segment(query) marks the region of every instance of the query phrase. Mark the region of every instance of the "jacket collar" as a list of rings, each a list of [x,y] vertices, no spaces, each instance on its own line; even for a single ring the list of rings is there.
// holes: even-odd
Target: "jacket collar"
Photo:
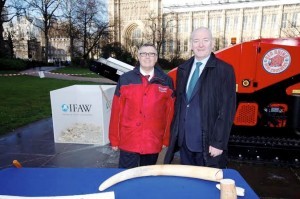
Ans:
[[[185,86],[187,83],[189,75],[190,72],[195,58],[194,59],[194,56],[192,57],[184,63],[182,65],[178,66],[178,70],[181,70],[182,74],[182,79],[184,82],[184,84],[180,84],[179,88],[177,89],[181,90],[182,93],[186,92],[186,90]],[[214,54],[215,53],[211,53],[211,55],[207,62],[205,66],[205,68],[212,68],[216,67],[216,58]],[[195,94],[199,88],[200,88],[198,83],[197,83],[195,88],[192,94],[191,99],[192,99]],[[199,79],[200,82],[203,77]],[[204,71],[203,71],[204,73],[206,72]]]
[[[207,62],[205,67],[209,67],[213,68],[216,67],[216,59],[217,59],[214,53],[212,52],[208,61]]]
[[[157,66],[155,66],[154,69],[154,74],[153,78],[151,78],[150,82],[156,81],[163,82],[165,81],[164,78],[165,80],[164,76],[165,78],[165,74],[162,69],[161,69]],[[141,75],[140,70],[140,66],[136,66],[133,70],[137,75]]]
[[[190,71],[195,58],[194,56],[192,57],[183,64],[182,63],[179,67],[178,65],[178,68],[187,72],[189,72]],[[208,61],[207,62],[205,67],[215,67],[216,57],[214,53],[212,52]]]

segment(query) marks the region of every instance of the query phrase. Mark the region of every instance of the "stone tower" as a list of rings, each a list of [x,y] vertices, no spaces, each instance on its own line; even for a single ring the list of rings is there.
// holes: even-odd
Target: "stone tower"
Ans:
[[[151,36],[147,37],[148,34],[151,34],[151,28],[161,26],[162,6],[162,0],[109,0],[109,22],[112,27],[113,37],[113,41],[121,43],[121,45],[126,47],[133,46],[138,47],[141,43],[151,42]]]

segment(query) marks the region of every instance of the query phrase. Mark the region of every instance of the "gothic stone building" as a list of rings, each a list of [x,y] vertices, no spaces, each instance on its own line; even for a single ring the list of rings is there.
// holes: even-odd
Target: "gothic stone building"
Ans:
[[[45,39],[43,34],[41,30],[36,26],[42,27],[42,20],[35,18],[28,19],[25,17],[18,17],[15,22],[4,23],[4,32],[3,34],[6,41],[10,33],[12,36],[14,52],[16,58],[24,59],[28,59],[42,61],[45,56]],[[70,51],[69,53],[70,40],[64,31],[63,31],[58,27],[62,24],[55,23],[55,28],[51,27],[49,34],[49,43],[48,62],[61,61],[70,61]]]
[[[198,27],[203,26],[209,27],[213,32],[215,43],[215,50],[221,49],[232,44],[233,39],[238,43],[254,39],[263,38],[297,37],[300,31],[300,0],[294,0],[285,1],[281,0],[226,0],[196,1],[190,0],[183,4],[181,1],[155,0],[109,0],[109,21],[113,28],[113,41],[120,43],[133,53],[136,53],[137,48],[143,43],[147,42],[156,43],[161,57],[171,59],[175,57],[187,58],[191,56],[190,43],[190,34],[192,30]]]

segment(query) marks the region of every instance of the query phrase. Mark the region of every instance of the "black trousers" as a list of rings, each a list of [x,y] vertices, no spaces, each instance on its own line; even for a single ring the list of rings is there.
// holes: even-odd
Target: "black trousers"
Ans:
[[[179,150],[180,154],[180,163],[184,165],[206,166],[209,167],[219,168],[223,169],[226,168],[227,162],[227,156],[228,152],[224,150],[222,154],[215,157],[209,156],[208,156],[206,161],[204,161],[204,157],[203,152],[194,152],[190,151],[186,145],[185,140],[184,140],[182,145]]]
[[[204,163],[203,152],[194,152],[190,151],[186,145],[186,141],[184,139],[181,147],[180,150],[180,160],[181,164],[186,165],[204,166]]]
[[[151,154],[142,154],[131,152],[120,150],[119,167],[120,168],[132,168],[140,166],[153,165],[155,165],[157,161],[159,153]]]

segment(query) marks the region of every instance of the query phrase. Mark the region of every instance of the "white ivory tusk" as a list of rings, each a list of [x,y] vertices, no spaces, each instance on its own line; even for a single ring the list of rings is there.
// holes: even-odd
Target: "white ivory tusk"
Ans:
[[[115,199],[115,197],[114,192],[104,192],[102,193],[86,194],[82,195],[78,195],[60,196],[47,196],[43,197],[37,196],[38,197],[30,196],[31,197],[24,196],[20,196],[4,195],[0,195],[0,199]]]
[[[236,187],[236,190],[237,196],[244,196],[245,194],[245,189],[240,187]],[[220,191],[220,184],[217,184],[216,186]]]
[[[112,176],[106,180],[99,186],[99,190],[102,191],[118,183],[129,179],[147,176],[170,176],[187,177],[200,179],[214,181],[219,182],[223,177],[223,172],[221,169],[205,167],[198,166],[180,165],[153,165],[149,166],[143,166],[125,170]]]

